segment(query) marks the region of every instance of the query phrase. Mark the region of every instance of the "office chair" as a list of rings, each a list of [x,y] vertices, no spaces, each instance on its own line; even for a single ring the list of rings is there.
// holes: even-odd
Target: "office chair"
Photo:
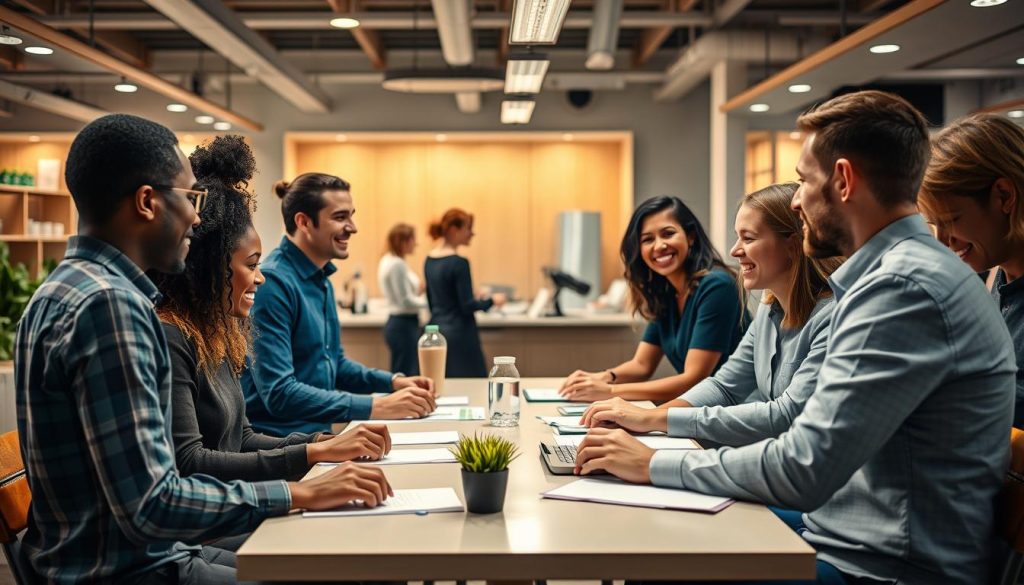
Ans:
[[[20,545],[18,534],[26,528],[31,496],[23,462],[20,453],[18,435],[16,430],[0,435],[0,542],[16,582],[20,585],[30,585],[35,582],[34,575],[19,553]]]
[[[1011,461],[1005,476],[1004,486],[997,509],[996,520],[999,534],[1005,542],[1008,549],[1002,562],[997,569],[997,584],[1002,585],[1017,585],[1024,568],[1024,431],[1013,428],[1011,432]]]

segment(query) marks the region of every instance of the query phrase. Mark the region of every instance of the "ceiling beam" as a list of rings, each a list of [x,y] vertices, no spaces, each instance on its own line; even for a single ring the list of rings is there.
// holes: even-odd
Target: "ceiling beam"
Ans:
[[[748,6],[752,0],[725,0],[714,12],[713,17],[714,27],[720,28],[727,24]]]
[[[496,56],[498,66],[503,67],[506,65],[509,53],[509,42],[510,28],[507,24],[500,29]],[[503,12],[507,13],[511,11],[511,0],[499,0],[499,9]]]
[[[0,67],[3,67],[4,69],[17,71],[24,68],[23,54],[11,46],[0,46]]]
[[[100,50],[47,26],[32,18],[0,5],[0,19],[15,28],[25,32],[103,68],[132,80],[149,89],[173,100],[241,127],[256,131],[263,131],[262,125],[248,118],[203,98],[169,82],[152,73],[119,60]]]
[[[20,103],[41,110],[68,118],[88,123],[110,112],[75,101],[53,95],[46,92],[0,80],[0,97],[16,103]]]
[[[136,67],[143,68],[149,68],[149,53],[145,46],[134,36],[129,33],[110,30],[112,31],[94,31],[95,43],[117,58]],[[73,29],[79,34],[87,39],[90,32],[86,29]]]
[[[254,30],[334,30],[324,12],[246,12],[238,14],[245,25]],[[625,11],[620,21],[620,28],[642,28],[662,26],[683,27],[693,26],[710,27],[714,21],[711,15],[696,12],[674,13],[659,11]],[[361,25],[353,31],[375,29],[412,30],[416,28],[422,30],[436,29],[437,24],[432,15],[421,15],[417,17],[412,11],[402,12],[350,12],[346,15],[358,19]],[[159,14],[143,13],[104,13],[103,18],[95,21],[94,30],[178,30],[178,25]],[[500,29],[510,22],[511,14],[507,12],[478,12],[472,18],[471,25],[473,29]],[[51,27],[62,29],[88,27],[88,15],[74,14],[63,16],[49,16],[39,20]],[[571,29],[589,29],[593,21],[593,14],[588,11],[570,11],[562,28]]]
[[[360,20],[360,26],[349,31],[369,60],[374,69],[383,70],[387,68],[387,53],[379,34],[374,30],[368,29],[365,25],[363,19],[353,12],[358,8],[358,0],[352,0],[350,4],[349,0],[326,0],[334,13],[347,15]]]
[[[259,80],[265,86],[304,113],[326,113],[330,111],[330,100],[322,90],[311,83],[293,64],[281,57],[273,46],[244,24],[240,17],[220,0],[193,0],[187,3],[176,0],[145,0],[148,4],[175,22],[183,29],[244,71]]]
[[[856,10],[861,13],[867,13],[876,11],[882,8],[892,2],[892,0],[858,0],[856,4]]]
[[[11,0],[14,4],[31,12],[36,15],[43,16],[49,15],[55,12],[55,0]]]
[[[910,21],[919,16],[945,3],[948,0],[911,0],[908,4],[861,28],[783,70],[735,96],[720,106],[720,111],[727,112],[742,107],[761,95],[794,81],[811,71],[818,68],[842,55],[852,51],[875,38]]]
[[[978,109],[975,113],[1000,113],[1011,110],[1024,109],[1024,98],[1018,98],[994,104]]]
[[[633,50],[632,67],[637,68],[643,67],[671,35],[676,28],[672,26],[659,26],[645,29],[634,46]],[[686,12],[692,10],[698,0],[668,0],[668,7],[669,11]]]

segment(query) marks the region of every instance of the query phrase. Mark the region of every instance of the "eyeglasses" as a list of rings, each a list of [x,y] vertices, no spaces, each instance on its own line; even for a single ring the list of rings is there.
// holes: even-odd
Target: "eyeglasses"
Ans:
[[[153,186],[154,189],[161,190],[167,190],[177,192],[183,194],[195,208],[197,214],[200,213],[203,207],[205,200],[209,193],[207,189],[199,190],[189,189],[170,186]]]

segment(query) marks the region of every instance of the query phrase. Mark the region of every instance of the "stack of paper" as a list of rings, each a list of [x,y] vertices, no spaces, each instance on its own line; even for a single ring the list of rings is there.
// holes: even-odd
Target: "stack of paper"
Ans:
[[[432,432],[413,432],[391,433],[392,446],[418,445],[433,444],[450,444],[457,443],[459,439],[459,434],[455,431],[436,431]]]
[[[431,448],[429,449],[393,449],[381,459],[376,461],[366,461],[364,463],[382,465],[414,464],[437,463],[453,463],[458,462],[448,449],[444,448]],[[332,467],[338,465],[338,463],[328,462],[322,462],[317,465],[328,467]]]
[[[482,420],[486,419],[484,407],[458,406],[452,406],[438,406],[436,410],[423,418],[411,418],[388,420],[381,420],[361,421],[373,424],[388,424],[409,423],[444,420],[445,421],[463,421]]]
[[[458,406],[469,405],[469,396],[440,396],[442,397],[437,397],[435,401],[437,406]]]
[[[652,449],[699,449],[701,448],[693,439],[671,437],[660,435],[637,435],[636,438],[642,443]],[[554,434],[554,443],[560,445],[578,446],[584,439],[586,435],[568,435]]]
[[[690,491],[631,484],[615,479],[581,479],[540,494],[545,498],[582,501],[652,508],[685,510],[712,513],[720,511],[733,503],[733,499],[696,493]]]
[[[422,514],[432,512],[464,512],[464,506],[453,488],[442,488],[394,490],[394,494],[378,506],[374,508],[367,508],[363,503],[358,501],[335,510],[323,511],[307,511],[303,513],[303,517],[333,517],[379,515],[408,514]]]

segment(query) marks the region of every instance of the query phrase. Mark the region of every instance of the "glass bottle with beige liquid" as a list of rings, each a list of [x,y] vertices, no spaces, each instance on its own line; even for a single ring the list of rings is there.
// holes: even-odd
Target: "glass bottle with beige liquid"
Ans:
[[[430,378],[434,381],[435,394],[439,396],[443,394],[446,368],[447,346],[446,338],[440,333],[438,325],[426,325],[424,334],[418,340],[418,355],[420,375]]]

